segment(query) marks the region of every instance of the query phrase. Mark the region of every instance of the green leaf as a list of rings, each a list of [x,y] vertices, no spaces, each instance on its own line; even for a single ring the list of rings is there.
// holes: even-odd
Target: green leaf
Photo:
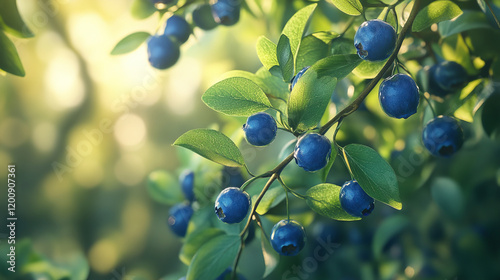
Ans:
[[[334,39],[331,44],[330,54],[333,55],[357,54],[356,48],[354,46],[354,40],[343,37],[339,37],[339,38]]]
[[[491,26],[488,22],[484,13],[477,11],[464,10],[462,14],[455,19],[450,21],[444,21],[438,24],[438,29],[441,37],[446,37],[460,33],[466,31],[480,28],[487,29],[491,29]]]
[[[309,207],[313,210],[319,214],[329,218],[341,221],[349,221],[360,220],[361,218],[356,217],[352,216],[346,212],[342,207],[340,203],[339,196],[341,187],[333,184],[324,183],[315,186],[309,189],[306,194],[307,198],[306,202]]]
[[[221,81],[212,86],[203,94],[202,99],[206,105],[216,111],[233,116],[249,116],[255,113],[263,111],[272,107],[267,97],[260,87],[249,79],[238,77],[233,77]]]
[[[14,44],[0,29],[0,69],[12,74],[23,77],[25,76],[25,72],[22,64]]]
[[[216,278],[229,267],[233,264],[238,252],[240,241],[240,237],[237,235],[225,235],[214,238],[202,246],[195,255],[192,260],[187,273],[187,280],[212,279]]]
[[[363,60],[353,71],[353,75],[354,74],[358,77],[364,79],[373,79],[381,70],[385,64],[387,60],[381,61],[372,62],[372,61]]]
[[[218,236],[223,235],[225,231],[215,228],[209,228],[197,231],[192,233],[193,234],[188,235],[180,251],[179,257],[181,261],[185,264],[189,266],[193,257],[201,246]]]
[[[111,55],[116,55],[125,54],[133,51],[136,49],[143,43],[151,36],[151,34],[147,32],[137,32],[129,35],[125,37],[116,44],[116,45],[111,52]]]
[[[324,58],[328,55],[329,48],[328,43],[326,43],[322,40],[316,37],[314,33],[303,38],[300,44],[299,49],[297,54],[296,63],[295,61],[297,71],[299,71],[305,67],[313,65],[317,61]]]
[[[434,1],[422,9],[417,15],[412,26],[412,32],[419,32],[429,27],[433,24],[452,19],[462,14],[462,10],[456,4],[451,1]]]
[[[283,78],[286,81],[290,81],[293,76],[294,72],[294,58],[290,48],[290,41],[286,35],[281,35],[277,47],[277,52],[278,62],[282,72]]]
[[[346,14],[351,15],[358,15],[362,14],[363,10],[363,7],[359,0],[332,0],[333,3],[338,9]]]
[[[259,215],[263,215],[267,213],[269,209],[273,208],[284,200],[286,196],[286,194],[284,190],[281,186],[275,186],[277,187],[270,188],[266,193],[260,202],[256,210],[256,211]],[[257,195],[252,198],[252,201],[256,201],[258,195]]]
[[[327,164],[321,171],[321,176],[322,182],[326,182],[326,180],[331,169],[335,161],[337,154],[336,145],[334,141],[331,142],[331,147],[332,151],[330,155],[330,158]]]
[[[143,19],[147,18],[157,11],[153,4],[154,3],[150,0],[134,0],[132,4],[131,11],[132,16],[138,19]]]
[[[184,147],[208,159],[220,164],[232,167],[241,167],[245,165],[243,157],[240,151],[231,139],[220,132],[209,129],[195,129],[187,132],[182,135],[175,141],[173,145]]]
[[[289,38],[291,51],[294,57],[296,57],[301,40],[304,33],[308,24],[309,20],[317,5],[318,4],[312,4],[303,8],[293,15],[288,21],[283,29],[282,34],[287,36]]]
[[[396,236],[407,227],[410,223],[406,217],[402,216],[394,216],[386,219],[379,225],[377,229],[373,238],[373,243],[372,247],[375,258],[380,258],[384,247],[392,238]]]
[[[147,180],[147,187],[149,194],[152,198],[158,202],[169,205],[173,205],[183,200],[180,186],[178,180],[171,175],[165,171],[158,170],[150,173]]]
[[[465,201],[464,196],[460,188],[455,181],[448,178],[439,177],[435,179],[431,185],[431,195],[433,199],[442,211],[447,215],[456,220],[460,219],[463,213]]]
[[[493,139],[500,139],[500,110],[497,108],[500,108],[500,93],[494,92],[485,102],[482,109],[481,118],[482,127],[488,136]]]
[[[224,79],[235,77],[239,77],[248,79],[257,84],[268,97],[270,100],[274,98],[280,99],[286,102],[288,98],[289,94],[288,83],[286,83],[281,79],[277,77],[272,75],[268,70],[263,67],[256,73],[252,73],[245,71],[239,70],[235,70],[227,72],[221,77]]]
[[[260,60],[264,67],[269,70],[275,66],[279,66],[279,64],[277,58],[277,48],[276,44],[264,36],[260,36],[257,42],[256,50],[257,48],[257,54]]]
[[[270,275],[275,269],[278,265],[280,256],[279,255],[274,249],[270,243],[270,242],[267,235],[265,234],[263,230],[261,230],[261,243],[265,266],[265,270],[264,274],[262,278],[263,279]]]
[[[375,199],[384,203],[398,210],[402,209],[402,204],[400,198],[397,178],[393,169],[376,151],[369,147],[357,144],[349,144],[343,150],[344,156],[349,169],[354,178],[368,195]]]
[[[337,83],[337,79],[341,79],[350,73],[362,60],[356,55],[333,55],[325,58],[317,62],[310,68],[305,73],[298,81],[291,92],[288,104],[288,122],[294,131],[301,132],[307,131],[308,129],[316,127],[321,119]]]
[[[0,29],[4,29],[7,32],[15,36],[23,38],[29,38],[35,36],[32,32],[22,19],[17,7],[17,0],[6,0],[4,1],[0,1]]]

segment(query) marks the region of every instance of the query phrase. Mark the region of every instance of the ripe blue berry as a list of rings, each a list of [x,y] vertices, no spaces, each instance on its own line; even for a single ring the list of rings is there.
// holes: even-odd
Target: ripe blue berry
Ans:
[[[178,45],[171,40],[168,36],[162,35],[154,35],[149,38],[147,42],[148,54],[150,64],[154,67],[158,69],[165,69],[170,67],[174,65],[178,60],[180,56],[180,50]]]
[[[169,212],[169,216],[167,222],[173,232],[180,237],[184,237],[186,233],[189,221],[193,213],[193,210],[190,205],[178,204],[171,208]]]
[[[354,39],[354,45],[360,58],[370,61],[378,61],[387,59],[391,55],[395,48],[396,42],[396,31],[391,25],[381,20],[375,19],[374,20],[364,21],[356,32]]]
[[[438,116],[427,123],[423,131],[422,137],[424,145],[431,154],[442,157],[449,157],[460,149],[464,141],[463,131],[457,120],[451,117],[445,116]]]
[[[295,147],[294,152],[294,157],[296,162],[298,166],[302,167],[304,170],[312,172],[319,170],[326,166],[330,157],[331,151],[331,144],[329,140],[323,135],[315,133],[311,133],[303,136],[299,139]]]
[[[273,226],[271,237],[271,243],[274,249],[281,255],[290,256],[294,256],[298,254],[303,248],[305,244],[306,240],[306,234],[304,228],[297,221],[291,220],[282,220]]]
[[[265,146],[271,143],[275,139],[277,131],[277,126],[276,122],[272,116],[268,114],[263,112],[259,112],[249,117],[243,127],[245,133],[246,139],[251,145],[258,146]]]
[[[191,170],[186,170],[180,175],[179,179],[181,186],[181,188],[187,200],[192,201],[194,201],[195,198],[194,193],[194,174]]]
[[[251,205],[251,201],[250,197],[247,192],[242,191],[238,188],[230,187],[223,190],[219,195],[216,200],[215,205],[215,212],[219,219],[224,222],[229,224],[238,223],[242,221],[246,216]]]
[[[218,26],[217,21],[216,23],[212,14],[212,9],[210,5],[208,4],[203,4],[198,6],[194,9],[192,13],[193,20],[194,24],[203,30],[211,30]]]
[[[416,113],[419,102],[419,90],[414,80],[409,76],[405,74],[396,74],[384,80],[381,84],[379,90],[379,99],[381,106],[385,113],[391,117],[398,118],[403,118],[405,119]]]
[[[239,21],[241,5],[239,0],[217,0],[212,6],[212,13],[214,18],[216,22],[222,25],[230,26],[235,24]]]
[[[191,28],[190,26],[184,18],[176,15],[173,15],[167,20],[164,32],[164,35],[173,37],[181,44],[187,41],[191,33]]]
[[[432,65],[434,66],[424,68],[425,73],[427,77],[428,84],[426,89],[428,93],[435,96],[444,97],[450,93],[451,93],[451,91],[443,89],[437,82],[435,76],[436,71],[438,67],[438,65]]]
[[[339,196],[340,202],[343,209],[348,213],[353,216],[357,217],[361,217],[369,215],[374,209],[374,199],[367,195],[365,191],[361,187],[355,180],[345,182],[341,189]]]
[[[436,69],[434,75],[435,80],[442,89],[452,92],[460,89],[467,83],[468,77],[467,73],[463,67],[459,64],[455,62],[451,61],[445,61],[440,63]]]
[[[293,88],[298,81],[303,75],[310,67],[311,66],[306,66],[308,67],[305,67],[301,70],[291,79],[290,90],[291,92]]]
[[[232,273],[232,269],[231,268],[227,268],[220,276],[215,279],[216,280],[229,280],[232,278],[230,278]],[[237,273],[237,280],[246,280],[246,278],[241,275],[242,274]]]

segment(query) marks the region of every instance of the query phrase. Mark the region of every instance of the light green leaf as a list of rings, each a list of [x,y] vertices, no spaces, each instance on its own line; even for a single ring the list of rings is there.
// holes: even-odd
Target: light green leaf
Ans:
[[[406,217],[402,216],[394,216],[386,219],[379,225],[377,229],[373,238],[372,247],[374,256],[378,259],[381,255],[384,247],[391,239],[397,235],[407,227],[410,223]]]
[[[286,195],[285,191],[284,190],[281,186],[275,186],[277,187],[270,188],[266,193],[260,202],[256,210],[256,211],[259,215],[263,215],[267,213],[268,210],[274,207],[280,203],[285,199]],[[252,201],[256,201],[258,195],[252,198]]]
[[[116,55],[125,54],[133,51],[136,49],[143,43],[152,35],[147,32],[137,32],[129,35],[125,37],[116,44],[116,45],[111,52],[111,55]]]
[[[17,7],[17,0],[5,0],[0,2],[0,29],[4,29],[7,32],[15,36],[23,38],[29,38],[35,36],[32,32],[22,19]]]
[[[222,76],[222,79],[225,79],[233,77],[239,77],[248,79],[257,84],[268,97],[271,100],[274,96],[274,98],[281,99],[286,102],[288,98],[289,94],[288,83],[286,83],[281,79],[277,77],[272,75],[268,70],[263,67],[254,74],[246,71],[239,70],[235,70],[227,72]]]
[[[286,35],[281,35],[277,47],[277,52],[278,62],[282,72],[283,78],[286,81],[290,81],[293,76],[294,72],[294,58],[290,48],[290,41]]]
[[[274,249],[270,243],[270,242],[267,235],[261,229],[261,243],[265,266],[265,270],[264,274],[262,278],[263,279],[270,275],[275,269],[278,265],[280,256],[279,255]]]
[[[188,235],[180,251],[179,256],[180,259],[184,264],[189,266],[193,257],[201,246],[218,236],[224,235],[224,231],[220,229],[214,228],[209,228],[201,230],[192,233],[192,234]]]
[[[258,39],[256,48],[259,59],[265,68],[269,70],[275,66],[279,66],[279,64],[277,58],[277,45],[270,40],[264,36],[262,36]]]
[[[237,235],[222,235],[211,240],[202,246],[194,256],[189,267],[187,274],[187,280],[212,279],[216,278],[229,267],[233,264],[238,252],[240,241],[240,237]]]
[[[291,51],[295,59],[297,54],[300,42],[308,24],[309,20],[317,5],[318,4],[312,4],[303,8],[294,14],[288,21],[283,29],[282,34],[288,36],[290,43]],[[300,70],[299,68],[296,72]]]
[[[341,188],[342,187],[332,184],[323,183],[315,186],[309,189],[306,194],[307,198],[306,202],[309,207],[313,210],[319,214],[332,219],[343,221],[349,221],[360,220],[361,218],[356,217],[352,216],[346,212],[342,207],[340,203],[339,196]]]
[[[207,90],[202,97],[203,102],[209,107],[216,111],[229,115],[236,116],[249,116],[255,113],[263,111],[272,107],[272,106],[267,97],[260,87],[249,79],[238,77],[232,77],[218,82]]]
[[[25,72],[22,64],[14,44],[0,29],[0,69],[12,74],[23,77],[25,76]]]
[[[133,2],[131,8],[131,12],[132,16],[138,19],[143,19],[147,18],[156,12],[156,8],[154,6],[152,1],[150,0],[133,0]]]
[[[480,28],[487,29],[491,29],[491,25],[487,21],[485,14],[479,11],[474,11],[466,10],[459,16],[453,20],[440,22],[438,25],[438,29],[441,37],[446,37],[460,33],[466,31]]]
[[[358,77],[364,79],[373,79],[381,70],[385,64],[387,60],[381,61],[375,61],[375,62],[364,60],[353,70],[353,74],[354,74]]]
[[[183,200],[180,186],[178,180],[169,173],[165,171],[158,170],[150,173],[147,180],[147,187],[149,194],[152,198],[158,202],[168,205],[173,205]]]
[[[327,43],[320,39],[315,36],[315,34],[311,34],[303,38],[299,47],[297,55],[296,62],[295,61],[297,71],[299,71],[305,67],[313,65],[315,62],[328,56],[329,47]]]
[[[356,55],[333,55],[325,58],[317,62],[310,68],[305,73],[298,81],[291,92],[288,104],[288,122],[294,131],[301,132],[307,131],[308,129],[316,127],[321,119],[337,83],[337,79],[341,79],[350,73],[362,60]]]
[[[422,9],[417,15],[412,26],[412,32],[419,32],[429,27],[433,24],[452,19],[462,14],[462,10],[456,4],[451,1],[434,1]]]
[[[362,14],[363,10],[363,7],[359,0],[332,0],[333,4],[341,11],[349,15],[358,15]]]
[[[433,199],[442,211],[447,215],[456,220],[460,219],[463,215],[464,206],[465,202],[464,196],[460,188],[455,181],[448,178],[440,177],[434,180],[431,185],[431,195]]]
[[[349,169],[354,178],[368,195],[375,199],[384,203],[398,210],[402,209],[402,205],[399,194],[399,190],[397,178],[393,169],[376,151],[369,147],[357,144],[349,144],[343,150],[344,156]]]
[[[208,159],[220,164],[232,167],[240,167],[245,165],[244,160],[242,155],[238,148],[231,139],[220,132],[209,129],[195,129],[187,132],[182,135],[175,141],[173,145],[184,147]]]

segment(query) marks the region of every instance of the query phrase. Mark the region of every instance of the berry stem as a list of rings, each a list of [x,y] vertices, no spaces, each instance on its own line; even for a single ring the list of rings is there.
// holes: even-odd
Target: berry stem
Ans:
[[[397,56],[407,32],[408,32],[416,16],[419,9],[421,0],[416,0],[413,7],[408,19],[405,24],[401,32],[398,37],[395,49],[394,51],[387,61],[384,66],[374,79],[372,80],[359,96],[348,106],[340,112],[329,121],[320,129],[319,133],[323,135],[337,122],[343,117],[345,117],[351,114],[357,110],[363,101],[377,84],[382,77],[385,73],[392,65]]]

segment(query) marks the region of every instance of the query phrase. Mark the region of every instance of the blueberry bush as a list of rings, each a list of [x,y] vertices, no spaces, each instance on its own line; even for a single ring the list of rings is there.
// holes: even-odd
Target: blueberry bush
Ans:
[[[209,127],[187,130],[173,142],[182,163],[180,175],[164,170],[150,171],[146,186],[152,200],[165,206],[166,224],[183,243],[178,256],[184,266],[176,273],[166,275],[163,280],[236,279],[454,279],[499,279],[500,270],[496,264],[500,259],[499,219],[500,149],[500,84],[500,2],[487,0],[470,1],[380,0],[272,0],[175,0],[169,1],[133,0],[132,15],[137,19],[159,17],[156,32],[137,31],[120,40],[111,51],[111,55],[125,55],[145,44],[150,67],[163,70],[174,66],[182,55],[183,45],[194,40],[196,32],[213,32],[240,24],[241,13],[264,18],[280,29],[279,36],[271,39],[263,35],[256,39],[256,53],[261,66],[254,72],[233,69],[204,91],[201,101],[220,115],[220,122]],[[13,0],[0,3],[0,70],[23,77],[24,71],[15,48],[5,33],[20,37],[33,36],[23,24]],[[279,7],[270,15],[263,14],[270,2]]]

